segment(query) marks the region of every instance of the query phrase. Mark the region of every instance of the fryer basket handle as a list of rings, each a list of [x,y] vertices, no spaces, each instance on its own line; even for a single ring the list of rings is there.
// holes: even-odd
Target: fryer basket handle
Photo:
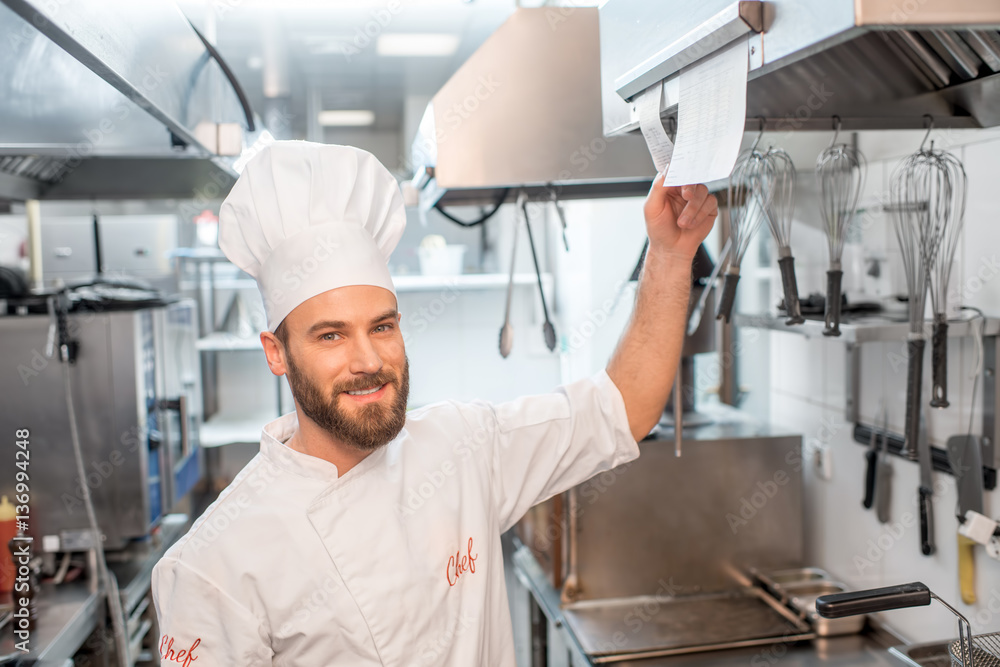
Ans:
[[[925,584],[917,582],[893,586],[820,596],[816,601],[816,610],[820,617],[831,619],[912,607],[929,605],[931,601],[931,592]]]

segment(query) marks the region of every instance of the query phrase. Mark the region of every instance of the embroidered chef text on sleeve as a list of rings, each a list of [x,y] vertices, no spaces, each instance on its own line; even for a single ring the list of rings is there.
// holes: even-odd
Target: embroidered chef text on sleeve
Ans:
[[[167,556],[158,562],[153,571],[152,588],[155,608],[160,625],[158,648],[164,666],[205,667],[237,665],[248,667],[271,667],[273,652],[264,626],[250,611],[201,573],[179,560]]]

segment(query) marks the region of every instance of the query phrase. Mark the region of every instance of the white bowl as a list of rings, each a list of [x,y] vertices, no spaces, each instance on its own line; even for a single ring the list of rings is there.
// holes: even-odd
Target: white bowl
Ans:
[[[456,276],[462,274],[464,255],[467,249],[466,245],[449,245],[441,248],[432,248],[418,247],[418,256],[422,275]]]

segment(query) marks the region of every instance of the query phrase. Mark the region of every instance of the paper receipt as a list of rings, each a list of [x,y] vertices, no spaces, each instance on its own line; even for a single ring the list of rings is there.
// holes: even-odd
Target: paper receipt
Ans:
[[[637,104],[640,128],[654,162],[657,173],[661,173],[670,164],[674,146],[663,126],[659,115],[662,93],[662,83],[658,82],[643,92],[640,96]]]
[[[664,185],[669,186],[702,183],[727,178],[735,165],[744,133],[746,113],[746,95],[748,68],[748,38],[741,38],[711,57],[683,69],[679,76],[679,105],[676,143]]]

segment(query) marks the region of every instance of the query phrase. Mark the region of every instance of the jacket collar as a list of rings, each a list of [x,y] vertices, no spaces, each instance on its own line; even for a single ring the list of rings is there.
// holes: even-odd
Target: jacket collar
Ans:
[[[267,459],[281,469],[304,477],[333,483],[336,487],[361,475],[374,466],[385,456],[386,451],[401,440],[406,434],[405,427],[393,441],[375,451],[357,464],[341,478],[337,466],[327,460],[297,451],[286,444],[298,428],[297,413],[293,411],[265,425],[261,437],[260,452]]]

